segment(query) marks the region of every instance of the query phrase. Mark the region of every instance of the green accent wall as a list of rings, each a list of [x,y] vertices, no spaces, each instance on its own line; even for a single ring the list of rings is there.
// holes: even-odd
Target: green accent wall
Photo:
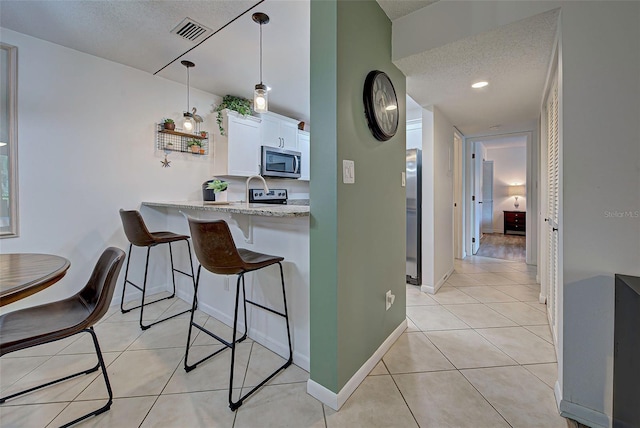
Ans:
[[[310,310],[311,379],[336,394],[406,317],[405,287],[406,219],[405,204],[405,188],[401,186],[401,174],[405,169],[406,132],[405,77],[391,62],[391,22],[375,1],[311,0],[311,9],[311,192]],[[367,126],[362,99],[364,81],[369,71],[378,69],[387,73],[394,84],[399,101],[400,123],[396,136],[387,142],[380,142],[374,138]],[[355,160],[355,184],[342,184],[342,159]],[[391,309],[385,311],[385,292],[390,289],[397,299]]]

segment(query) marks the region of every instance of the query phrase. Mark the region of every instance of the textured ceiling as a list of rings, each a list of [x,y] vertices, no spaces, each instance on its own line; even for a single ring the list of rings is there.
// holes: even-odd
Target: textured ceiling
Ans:
[[[393,20],[409,14],[417,10],[436,2],[437,0],[377,0],[378,3],[390,19]]]
[[[162,69],[159,76],[182,83],[186,82],[186,72],[179,60],[187,59],[197,64],[190,72],[191,86],[218,95],[230,94],[251,97],[254,84],[258,83],[259,27],[250,18],[255,10],[268,13],[272,21],[263,28],[264,82],[270,86],[270,110],[310,123],[309,91],[310,85],[309,54],[309,1],[243,0],[187,1],[26,1],[1,0],[0,26],[152,73]],[[422,107],[437,105],[465,135],[481,133],[493,125],[527,122],[536,117],[555,33],[558,12],[551,12],[399,60],[396,65],[407,75],[407,91]],[[197,47],[169,32],[187,16],[219,32]],[[432,1],[378,0],[379,4],[391,19],[408,14],[429,5]],[[469,84],[478,79],[490,80],[490,86],[480,91],[472,91]]]
[[[153,74],[171,62],[157,75],[186,84],[186,71],[179,61],[185,59],[195,62],[196,67],[190,70],[191,87],[220,95],[230,94],[252,98],[253,87],[259,80],[259,26],[251,20],[251,14],[257,11],[266,12],[270,17],[270,23],[263,27],[263,45],[264,55],[263,70],[264,82],[274,89],[270,93],[270,109],[309,122],[309,1],[246,0],[182,1],[24,1],[1,0],[0,26],[139,69]],[[219,32],[198,46],[169,32],[186,17]]]
[[[538,114],[557,26],[558,10],[554,10],[471,37],[395,61],[396,65],[407,75],[407,92],[422,106],[437,106],[464,135],[472,135],[488,131],[490,127],[496,124],[524,123],[535,119]],[[481,79],[490,82],[489,86],[479,90],[472,89],[469,85]]]

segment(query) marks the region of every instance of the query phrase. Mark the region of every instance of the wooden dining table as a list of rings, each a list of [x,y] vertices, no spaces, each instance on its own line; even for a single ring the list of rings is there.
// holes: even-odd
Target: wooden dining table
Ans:
[[[0,254],[0,306],[4,306],[27,297],[48,287],[62,279],[70,266],[70,262],[66,258],[54,255],[46,254],[20,253],[22,254]]]

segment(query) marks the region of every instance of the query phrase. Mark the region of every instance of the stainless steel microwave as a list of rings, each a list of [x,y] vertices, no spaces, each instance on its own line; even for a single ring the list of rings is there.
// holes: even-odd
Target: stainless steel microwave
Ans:
[[[267,146],[262,146],[261,151],[261,175],[265,177],[298,178],[301,176],[301,153],[296,151]]]

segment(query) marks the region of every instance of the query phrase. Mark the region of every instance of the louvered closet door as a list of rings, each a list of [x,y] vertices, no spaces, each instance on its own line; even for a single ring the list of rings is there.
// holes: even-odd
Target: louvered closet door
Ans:
[[[560,193],[560,184],[559,175],[560,171],[559,156],[559,130],[558,97],[557,76],[547,100],[547,182],[547,240],[546,244],[547,250],[547,306],[548,316],[554,340],[557,346],[558,316],[558,295],[559,249],[559,229]]]

